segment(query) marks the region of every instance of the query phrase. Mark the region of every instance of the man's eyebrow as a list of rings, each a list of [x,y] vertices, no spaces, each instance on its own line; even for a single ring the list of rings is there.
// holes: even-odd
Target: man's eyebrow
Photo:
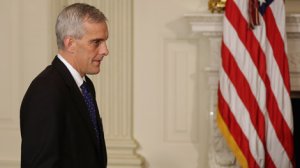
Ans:
[[[90,39],[89,42],[102,41],[106,41],[108,39],[106,38],[96,38],[94,39]]]
[[[104,41],[105,39],[100,38],[96,38],[94,39],[88,40],[92,42],[93,41]]]

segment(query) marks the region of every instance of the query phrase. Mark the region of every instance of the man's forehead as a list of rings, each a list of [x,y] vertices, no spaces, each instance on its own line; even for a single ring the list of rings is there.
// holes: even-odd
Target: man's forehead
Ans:
[[[97,33],[104,33],[108,32],[108,28],[106,23],[104,22],[97,23],[85,22],[84,25],[83,24],[85,30],[90,32]]]

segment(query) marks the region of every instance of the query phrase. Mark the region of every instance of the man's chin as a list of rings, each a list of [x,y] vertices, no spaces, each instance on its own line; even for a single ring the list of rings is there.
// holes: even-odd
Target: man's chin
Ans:
[[[86,73],[89,75],[95,75],[100,73],[100,69],[98,70],[93,71]]]

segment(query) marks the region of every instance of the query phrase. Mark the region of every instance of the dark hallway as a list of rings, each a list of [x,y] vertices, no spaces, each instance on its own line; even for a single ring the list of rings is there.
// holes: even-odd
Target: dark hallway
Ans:
[[[299,157],[300,153],[299,145],[298,141],[299,143],[299,128],[300,130],[298,120],[300,116],[300,98],[298,97],[296,98],[292,98],[293,115],[294,121],[294,145],[295,153],[296,167],[300,167],[299,165],[300,163]]]

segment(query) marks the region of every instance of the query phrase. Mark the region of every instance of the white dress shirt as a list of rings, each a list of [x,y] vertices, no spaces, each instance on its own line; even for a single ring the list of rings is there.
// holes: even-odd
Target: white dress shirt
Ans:
[[[82,85],[85,80],[85,77],[82,78],[78,71],[70,64],[59,54],[57,54],[57,57],[60,59],[70,72],[76,83],[79,89],[81,90],[80,86]]]

